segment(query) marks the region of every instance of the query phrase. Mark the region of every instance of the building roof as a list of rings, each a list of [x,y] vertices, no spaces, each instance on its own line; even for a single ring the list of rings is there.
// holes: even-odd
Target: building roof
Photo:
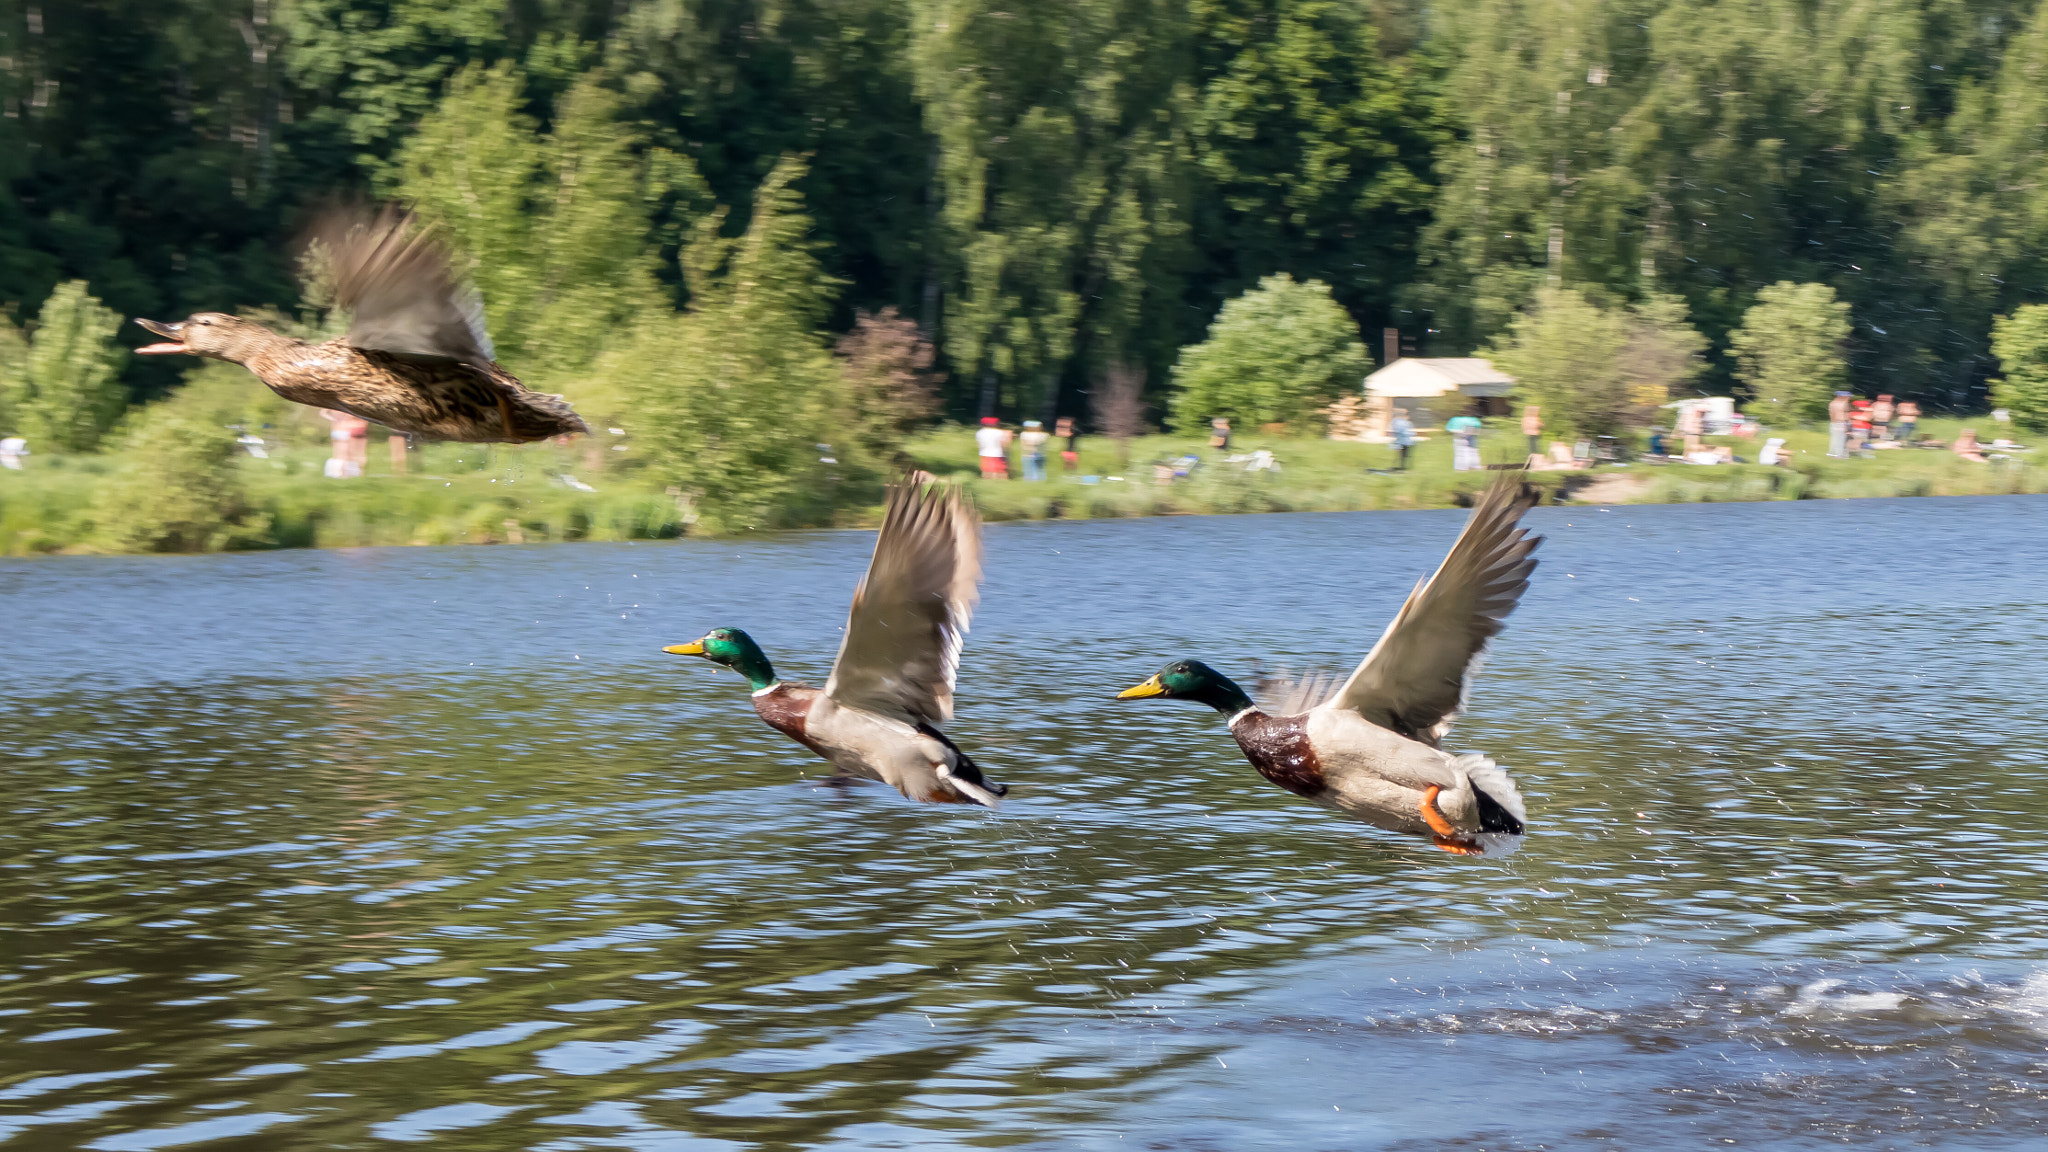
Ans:
[[[1433,396],[1455,391],[1470,395],[1504,395],[1516,380],[1500,372],[1485,358],[1425,358],[1405,357],[1379,369],[1365,379],[1367,394],[1387,396]]]

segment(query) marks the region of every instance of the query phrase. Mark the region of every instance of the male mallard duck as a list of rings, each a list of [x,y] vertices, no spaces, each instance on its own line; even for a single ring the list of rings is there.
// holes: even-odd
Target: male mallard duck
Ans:
[[[995,808],[1007,788],[986,780],[978,766],[939,729],[951,717],[955,676],[980,577],[979,520],[958,489],[912,479],[890,489],[884,520],[867,573],[855,592],[840,650],[824,690],[782,682],[753,638],[738,628],[718,628],[695,642],[666,647],[665,653],[700,656],[742,674],[752,687],[754,709],[767,724],[831,762],[837,775],[881,781],[918,801],[976,803]]]
[[[1532,554],[1540,539],[1516,525],[1537,499],[1532,487],[1510,480],[1487,489],[1441,567],[1412,593],[1371,652],[1336,692],[1320,702],[1314,689],[1275,716],[1260,709],[1236,684],[1199,661],[1180,660],[1118,698],[1166,697],[1204,702],[1228,717],[1229,728],[1248,760],[1266,779],[1296,794],[1387,830],[1432,836],[1437,847],[1456,854],[1483,855],[1476,833],[1523,834],[1526,809],[1508,774],[1484,755],[1446,753],[1439,744],[1459,710],[1486,643],[1503,628],[1537,563]]]
[[[139,319],[135,322],[169,341],[137,348],[139,354],[189,354],[243,364],[277,394],[294,403],[345,411],[395,430],[448,441],[521,443],[589,430],[560,396],[533,392],[495,362],[476,294],[454,274],[446,248],[405,214],[388,211],[371,221],[331,222],[321,235],[334,263],[336,305],[354,311],[346,336],[311,345],[225,313],[201,312],[175,324]]]

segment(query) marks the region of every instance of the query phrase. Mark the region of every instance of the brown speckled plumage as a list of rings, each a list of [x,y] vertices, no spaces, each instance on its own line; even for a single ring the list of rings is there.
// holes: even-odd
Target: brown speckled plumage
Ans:
[[[336,274],[336,303],[354,312],[349,334],[312,345],[272,331],[256,323],[220,313],[199,313],[176,325],[141,319],[137,322],[168,341],[137,350],[146,354],[191,354],[243,364],[278,395],[296,403],[345,411],[394,430],[440,440],[521,443],[589,430],[560,396],[534,392],[494,362],[475,294],[454,276],[446,250],[407,216],[388,211],[375,219],[336,219],[324,227],[320,235]]]

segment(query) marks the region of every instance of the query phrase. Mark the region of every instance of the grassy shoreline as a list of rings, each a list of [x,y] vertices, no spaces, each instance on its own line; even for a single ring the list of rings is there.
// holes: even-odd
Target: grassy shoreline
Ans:
[[[674,496],[627,467],[590,475],[579,470],[590,458],[580,448],[433,445],[412,455],[406,475],[396,475],[379,444],[365,477],[337,482],[320,474],[325,448],[282,448],[266,460],[242,458],[236,464],[251,505],[268,526],[248,547],[335,547],[673,538],[687,533],[686,514]],[[1048,482],[980,480],[969,429],[945,428],[921,436],[909,449],[921,468],[966,484],[987,520],[1118,518],[1166,515],[1441,508],[1465,504],[1487,474],[1452,472],[1448,439],[1439,436],[1417,446],[1409,473],[1393,473],[1394,453],[1386,446],[1260,436],[1240,437],[1231,455],[1267,448],[1282,463],[1282,472],[1246,473],[1196,437],[1156,436],[1130,441],[1126,466],[1114,442],[1084,438],[1078,475],[1062,476],[1056,454]],[[1637,465],[1531,475],[1554,502],[1670,503],[2048,492],[2048,448],[1986,465],[1961,461],[1945,450],[1893,450],[1865,459],[1827,460],[1824,430],[1785,431],[1794,467]],[[104,550],[92,519],[95,493],[125,465],[120,454],[31,458],[23,471],[0,471],[0,555],[77,554]],[[1154,482],[1152,464],[1185,454],[1204,460],[1191,476],[1164,487]],[[1519,460],[1522,438],[1491,429],[1481,449],[1489,463]],[[1946,441],[1968,422],[1990,439],[1989,422],[1925,421],[1924,434]],[[839,526],[872,526],[879,507],[846,509]],[[1751,457],[1758,444],[1711,437]]]

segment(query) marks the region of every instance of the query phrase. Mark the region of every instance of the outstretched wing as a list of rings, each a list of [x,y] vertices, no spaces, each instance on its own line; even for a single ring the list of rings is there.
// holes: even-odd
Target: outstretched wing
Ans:
[[[325,246],[334,271],[336,304],[353,312],[347,339],[355,347],[409,356],[449,359],[485,368],[495,359],[485,328],[481,299],[475,289],[455,273],[448,248],[410,213],[388,207],[373,216],[357,210],[329,214],[314,231],[314,239]]]
[[[1255,683],[1251,695],[1262,711],[1273,716],[1293,716],[1306,712],[1324,703],[1334,695],[1341,683],[1337,674],[1320,669],[1296,675],[1282,670],[1271,674],[1261,674]]]
[[[1372,723],[1436,746],[1458,713],[1487,642],[1500,632],[1526,587],[1537,562],[1532,554],[1542,538],[1517,525],[1521,517],[1537,501],[1536,491],[1517,477],[1496,482],[1482,496],[1466,526],[1437,572],[1413,591],[1374,648],[1325,707],[1355,710]]]
[[[976,599],[981,567],[979,520],[959,488],[933,483],[919,473],[890,489],[884,520],[868,572],[856,590],[841,648],[824,691],[841,705],[937,726],[950,720],[959,657]]]

